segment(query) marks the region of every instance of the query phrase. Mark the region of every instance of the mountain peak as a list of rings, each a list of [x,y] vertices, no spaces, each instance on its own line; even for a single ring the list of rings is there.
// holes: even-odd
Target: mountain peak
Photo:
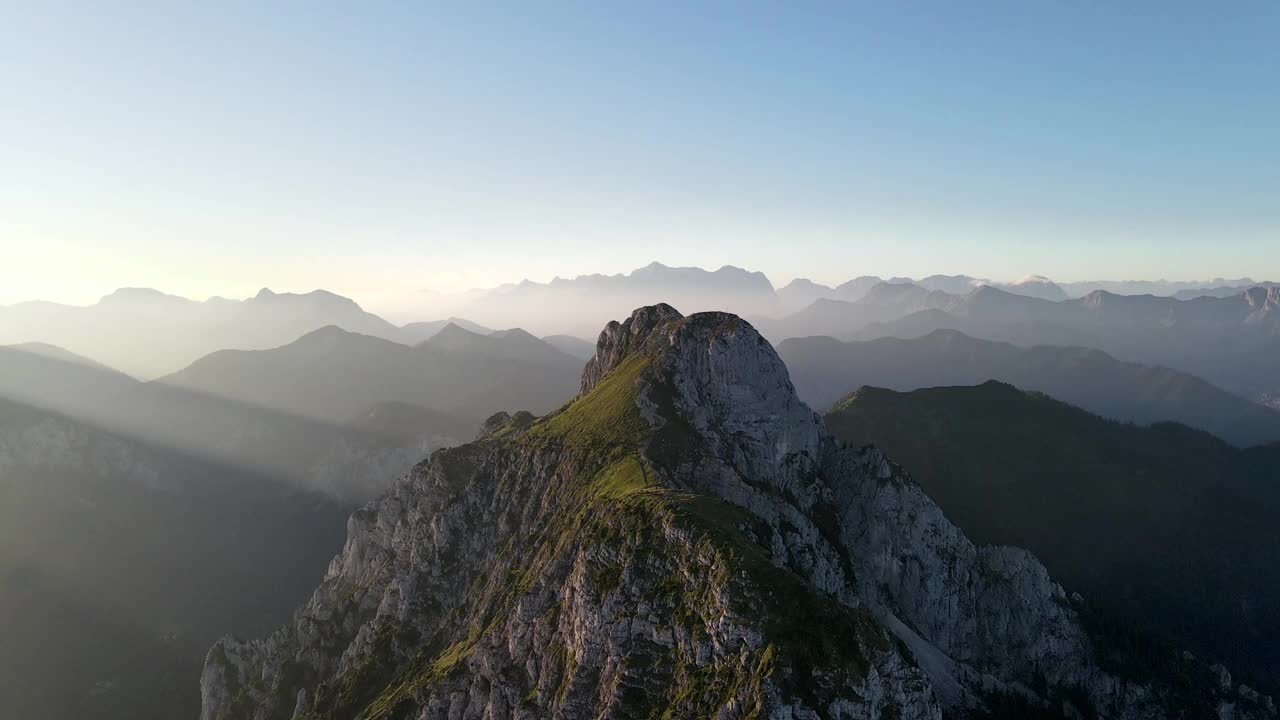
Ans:
[[[1054,284],[1054,281],[1043,275],[1029,274],[1009,284],[1016,286],[1035,284]]]
[[[1088,307],[1100,307],[1107,303],[1114,302],[1123,296],[1101,289],[1093,291],[1082,297],[1079,301],[1081,305]]]
[[[887,282],[881,282],[870,288],[861,300],[871,303],[896,302],[904,298],[927,295],[929,291],[922,287],[909,282],[899,282],[895,279]]]
[[[707,437],[732,456],[751,460],[752,472],[776,472],[785,486],[818,461],[823,435],[820,418],[797,397],[787,369],[773,347],[749,323],[727,312],[707,312],[684,316],[667,304],[639,308],[623,323],[611,322],[600,335],[596,354],[583,369],[582,395],[589,394],[609,373],[635,357],[645,357],[651,370],[645,383],[665,389],[647,394],[646,405],[665,406],[666,420],[675,420]]]
[[[318,340],[330,338],[353,336],[358,334],[348,331],[335,324],[329,324],[306,333],[300,337],[294,342],[301,342],[311,340]]]
[[[516,342],[527,342],[542,343],[543,341],[527,331],[519,327],[499,330],[489,333],[487,337]],[[460,326],[450,323],[454,327],[460,327]]]
[[[306,333],[294,341],[282,347],[305,353],[312,356],[341,352],[351,352],[357,348],[372,348],[397,347],[396,343],[380,338],[347,330],[335,324],[329,324]]]
[[[1028,298],[1035,300],[1041,299],[1030,296],[1012,292],[993,285],[984,285],[977,286],[969,293],[968,297],[976,299],[985,299],[989,300],[1000,299],[1015,299],[1024,300]]]
[[[318,308],[324,308],[334,311],[361,311],[359,305],[352,299],[324,289],[317,289],[304,293],[283,292],[279,293],[264,287],[252,298],[246,302],[286,306],[297,304]]]
[[[873,286],[885,282],[878,276],[868,275],[859,276],[840,284],[836,289],[844,288],[856,285],[865,285],[869,284]]]
[[[596,353],[588,362],[583,371],[580,393],[586,395],[606,375],[632,354],[639,351],[650,343],[655,332],[665,324],[683,319],[683,315],[669,304],[661,303],[656,305],[637,308],[624,322],[610,321],[598,336]]]
[[[1062,288],[1049,278],[1041,275],[1029,275],[1015,281],[1002,286],[1013,293],[1057,302],[1068,299],[1068,295]]]
[[[466,329],[453,322],[449,322],[437,333],[422,343],[422,346],[427,346],[445,349],[459,349],[470,346],[479,340],[483,340],[484,336]]]
[[[166,293],[153,288],[133,287],[120,288],[101,298],[100,303],[104,304],[138,302],[188,303],[192,302],[186,298]]]
[[[807,278],[796,278],[782,288],[782,290],[793,289],[805,289],[830,291],[834,290],[828,286],[816,282]]]

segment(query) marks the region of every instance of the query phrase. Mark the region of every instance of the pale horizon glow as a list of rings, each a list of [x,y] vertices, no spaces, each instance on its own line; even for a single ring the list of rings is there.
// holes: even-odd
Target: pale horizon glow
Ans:
[[[823,9],[662,4],[629,9],[559,5],[428,9],[370,3],[357,14],[277,12],[249,4],[123,10],[76,2],[0,8],[0,133],[0,305],[36,299],[85,305],[120,287],[149,287],[195,299],[326,288],[385,314],[430,314],[430,290],[451,293],[529,279],[624,273],[652,262],[714,269],[727,264],[763,272],[779,287],[799,276],[832,286],[856,276],[969,275],[1005,282],[1036,273],[1058,281],[1139,280],[1280,279],[1280,96],[1271,91],[1280,61],[1280,4],[1252,1],[1220,7],[1135,3],[1121,7],[937,6],[869,5]]]

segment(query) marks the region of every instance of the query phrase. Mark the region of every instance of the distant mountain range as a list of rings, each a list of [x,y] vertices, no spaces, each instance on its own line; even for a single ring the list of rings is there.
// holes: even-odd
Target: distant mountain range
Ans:
[[[37,301],[0,308],[0,345],[37,342],[60,347],[145,380],[176,371],[208,353],[225,349],[264,349],[285,344],[312,330],[333,325],[358,333],[409,344],[421,343],[450,323],[483,333],[489,330],[457,317],[447,321],[412,323],[400,328],[365,310],[350,299],[320,289],[306,294],[276,293],[266,289],[243,301],[215,298],[199,302],[149,289],[120,289],[91,306],[71,306]]]
[[[1256,282],[1248,278],[1231,279],[1217,278],[1207,281],[1106,281],[1056,282],[1044,276],[1032,275],[1010,282],[1000,282],[964,275],[934,275],[916,279],[897,277],[885,279],[875,276],[862,276],[833,288],[807,279],[798,279],[778,290],[781,307],[788,312],[800,310],[818,300],[857,301],[873,287],[883,282],[891,284],[914,284],[924,288],[954,294],[965,294],[981,286],[990,286],[1015,294],[1055,301],[1081,297],[1100,290],[1122,295],[1143,295],[1170,296],[1185,300],[1203,296],[1229,297],[1255,286],[1271,287],[1276,283]]]
[[[911,285],[881,283],[856,302],[823,300],[782,319],[757,321],[765,334],[776,342],[789,338],[824,335],[846,340],[885,337],[915,338],[940,329],[958,330],[975,337],[1024,345],[1059,345],[1097,348],[1126,360],[1166,366],[1199,376],[1229,391],[1252,400],[1280,389],[1280,378],[1272,361],[1280,347],[1280,288],[1255,287],[1226,298],[1204,296],[1186,301],[1168,297],[1117,295],[1099,290],[1081,298],[1055,302],[1010,293],[990,286],[980,286],[962,296]]]
[[[1280,412],[1230,393],[1192,375],[1161,367],[1121,361],[1101,351],[1078,347],[1041,346],[1022,348],[1010,344],[972,338],[954,330],[937,330],[918,338],[841,342],[828,337],[792,338],[779,344],[778,351],[788,367],[800,398],[823,411],[853,390],[863,385],[904,390],[950,385],[969,385],[997,379],[1025,390],[1040,391],[1105,417],[1144,424],[1168,420],[1203,429],[1241,446],[1280,441]]]
[[[172,451],[268,479],[288,487],[320,492],[349,501],[362,501],[385,488],[388,483],[431,450],[471,437],[479,421],[436,412],[420,425],[404,427],[395,437],[363,430],[357,424],[322,421],[281,410],[155,382],[143,383],[115,371],[54,360],[10,348],[0,348],[0,396],[88,424],[129,440]],[[377,409],[373,401],[360,409],[366,413]],[[343,421],[358,419],[355,411]]]
[[[1223,298],[1235,296],[1254,287],[1273,288],[1280,285],[1274,282],[1259,282],[1240,285],[1227,285],[1180,290],[1171,296],[1181,300],[1189,300],[1206,296]]]
[[[218,351],[163,379],[146,383],[50,345],[0,347],[0,396],[63,414],[153,446],[174,449],[300,487],[362,502],[434,449],[472,438],[486,416],[500,410],[551,410],[573,396],[582,362],[519,330],[482,336],[451,324],[416,348],[330,326],[270,351]],[[389,414],[397,419],[395,423],[378,421]]]
[[[980,285],[961,295],[910,283],[879,283],[855,301],[820,300],[802,310],[775,320],[764,320],[766,326],[775,336],[796,337],[819,334],[845,338],[883,330],[874,325],[899,322],[921,327],[927,324],[912,316],[920,312],[926,318],[950,317],[953,322],[1028,325],[1039,325],[1061,333],[1081,333],[1100,328],[1148,329],[1152,327],[1217,330],[1225,327],[1252,326],[1268,332],[1277,328],[1277,308],[1280,303],[1280,288],[1258,286],[1224,297],[1202,296],[1189,300],[1152,296],[1123,296],[1100,290],[1081,298],[1053,301],[1010,292],[990,285]]]
[[[242,301],[216,297],[200,302],[145,288],[123,288],[86,307],[36,301],[0,307],[0,345],[39,342],[60,347],[146,380],[177,371],[204,355],[223,349],[269,349],[331,324],[349,331],[410,345],[420,344],[450,323],[482,335],[494,328],[520,327],[540,335],[572,338],[572,355],[586,357],[586,349],[577,339],[593,344],[596,333],[610,318],[642,305],[665,301],[691,311],[726,310],[751,318],[765,331],[778,325],[781,318],[809,310],[821,314],[824,302],[860,302],[879,285],[914,285],[926,290],[962,296],[986,286],[1020,296],[1060,301],[1102,290],[1117,294],[1149,294],[1182,298],[1235,295],[1252,287],[1274,285],[1245,278],[1186,282],[1147,281],[1058,283],[1036,274],[1010,283],[963,275],[934,275],[922,278],[859,276],[833,287],[802,278],[776,289],[765,274],[728,265],[712,271],[694,267],[671,267],[655,262],[626,274],[591,274],[539,283],[527,280],[451,296],[433,295],[431,314],[450,318],[395,325],[363,309],[354,300],[323,290],[300,294],[263,291]]]
[[[1162,281],[1106,281],[1059,283],[1038,274],[1006,282],[964,275],[934,275],[917,279],[863,275],[833,286],[800,277],[778,288],[764,274],[728,265],[713,271],[695,267],[672,267],[655,262],[627,273],[582,275],[571,278],[556,278],[546,283],[527,280],[451,296],[433,295],[433,303],[492,327],[520,326],[541,334],[565,334],[589,338],[611,317],[638,305],[662,301],[691,310],[723,310],[754,318],[774,318],[793,313],[822,300],[857,301],[878,284],[914,284],[929,290],[962,295],[984,285],[1025,296],[1056,301],[1082,296],[1099,289],[1122,294],[1170,295],[1204,289],[1206,295],[1221,292],[1218,288],[1235,287],[1241,290],[1260,284],[1245,278],[1182,282]]]
[[[228,350],[265,350],[285,346],[325,326],[405,346],[418,346],[450,327],[467,332],[459,338],[499,337],[488,320],[518,317],[533,321],[539,332],[556,332],[539,344],[526,332],[525,344],[583,360],[594,350],[591,328],[635,305],[671,300],[695,310],[707,307],[760,311],[752,322],[774,342],[796,337],[831,336],[841,340],[920,336],[939,329],[953,329],[974,337],[1018,344],[1092,347],[1126,361],[1169,367],[1197,376],[1251,401],[1280,394],[1280,380],[1270,362],[1280,345],[1276,310],[1280,289],[1267,283],[1221,297],[1236,279],[1197,283],[1093,283],[1120,288],[1177,290],[1175,286],[1201,285],[1207,293],[1188,300],[1150,295],[1126,296],[1098,289],[1081,298],[1060,299],[1085,285],[1058,285],[1039,275],[1001,286],[968,275],[935,275],[920,279],[859,276],[834,288],[800,279],[776,291],[765,275],[728,266],[712,271],[652,264],[625,275],[589,275],[543,283],[522,282],[484,291],[471,298],[469,318],[392,325],[347,299],[324,291],[296,295],[265,290],[242,302],[215,298],[201,303],[147,289],[123,289],[86,308],[36,302],[0,308],[0,338],[39,347],[54,346],[139,377],[174,375],[173,385],[195,389],[215,387],[195,377]],[[433,401],[432,409],[451,412],[469,403],[460,387],[454,400]],[[473,416],[483,409],[512,409],[509,404],[481,402],[470,409]],[[1213,427],[1235,441],[1243,436],[1229,428]],[[348,418],[328,413],[324,420],[344,423]],[[338,404],[354,414],[368,409]],[[234,396],[248,402],[258,393]],[[497,391],[502,398],[522,398]]]
[[[1249,288],[1269,283],[1246,278],[1219,278],[1203,281],[1096,281],[1064,282],[1059,285],[1072,297],[1082,297],[1096,291],[1101,290],[1122,295],[1140,295],[1177,296],[1181,299],[1190,299],[1206,294],[1213,294],[1214,289],[1229,289],[1234,291],[1226,294],[1234,294]]]
[[[999,382],[970,387],[942,387],[903,393],[865,387],[836,405],[825,421],[834,436],[856,446],[875,444],[901,465],[976,543],[1021,546],[1033,551],[1068,588],[1141,627],[1262,679],[1268,688],[1280,685],[1280,574],[1273,553],[1280,542],[1280,444],[1240,451],[1208,434],[1168,422],[1145,428],[1108,421],[1040,394],[1027,393]]]
[[[495,331],[463,318],[451,317],[445,320],[414,322],[403,325],[393,339],[404,344],[415,345],[428,340],[450,325],[454,325],[474,333],[486,335]],[[340,323],[329,323],[340,327]],[[359,331],[348,328],[343,328],[355,332]]]
[[[243,302],[218,298],[198,302],[148,289],[121,289],[93,305],[82,307],[36,302],[0,308],[0,344],[39,341],[64,348],[141,378],[150,378],[173,371],[212,351],[228,348],[260,348],[276,346],[293,340],[303,333],[332,323],[356,332],[387,338],[397,337],[401,329],[365,311],[349,299],[322,290],[302,295],[274,293],[265,289]]]
[[[655,262],[626,274],[593,274],[567,278],[556,278],[547,283],[524,281],[472,292],[459,299],[456,311],[486,325],[504,327],[519,326],[541,334],[565,334],[592,339],[609,319],[640,305],[667,302],[694,309],[729,309],[748,314],[775,314],[783,310],[774,287],[764,274],[726,265],[714,271],[693,267],[671,267]]]
[[[451,323],[425,342],[412,347],[330,326],[312,332],[283,347],[259,351],[225,350],[210,354],[181,371],[158,380],[157,384],[265,407],[324,422],[344,423],[377,403],[400,402],[441,411],[455,417],[468,419],[471,427],[478,428],[481,420],[494,412],[524,410],[545,414],[573,397],[583,362],[520,329],[481,335]]]
[[[1030,276],[1014,282],[1000,283],[964,275],[949,276],[936,275],[914,280],[907,278],[891,278],[886,280],[873,276],[863,276],[835,288],[817,284],[807,280],[797,280],[778,291],[781,308],[796,315],[820,314],[833,303],[853,303],[865,300],[870,304],[882,304],[886,299],[894,297],[892,287],[913,286],[927,292],[905,291],[895,297],[925,303],[920,309],[950,309],[959,303],[944,296],[968,296],[981,289],[995,289],[1011,295],[1055,302],[1086,299],[1099,293],[1114,295],[1151,295],[1161,299],[1191,300],[1203,297],[1229,298],[1242,294],[1254,288],[1273,288],[1277,283],[1227,280],[1218,279],[1219,285],[1206,285],[1198,283],[1109,282],[1067,283],[1059,284],[1043,276]],[[929,293],[939,293],[926,303],[922,298]],[[769,318],[764,313],[757,317]]]

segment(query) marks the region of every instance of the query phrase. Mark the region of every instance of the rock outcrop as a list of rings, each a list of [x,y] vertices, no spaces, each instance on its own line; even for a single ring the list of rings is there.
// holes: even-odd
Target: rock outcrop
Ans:
[[[903,471],[874,449],[842,449],[827,435],[820,418],[797,398],[778,355],[749,324],[730,314],[706,313],[686,317],[660,304],[604,328],[575,402],[531,423],[492,417],[477,442],[432,454],[387,494],[351,516],[347,545],[294,622],[262,641],[221,640],[210,652],[202,676],[203,720],[318,718],[942,718],[1014,707],[1052,717],[1275,717],[1271,702],[1183,654],[1114,641],[1082,600],[1070,598],[1029,553],[1011,547],[975,547]]]

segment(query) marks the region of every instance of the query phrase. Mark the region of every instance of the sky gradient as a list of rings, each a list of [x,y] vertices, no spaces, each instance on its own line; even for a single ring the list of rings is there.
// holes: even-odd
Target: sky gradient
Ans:
[[[1280,2],[1230,3],[530,3],[206,4],[0,3],[0,304],[35,298],[86,303],[118,286],[150,286],[193,297],[249,295],[262,285],[297,292],[323,286],[381,310],[422,302],[424,287],[450,291],[530,278],[632,270],[655,259],[671,265],[736,265],[766,272],[777,285],[799,275],[834,284],[857,275],[968,274],[1002,280],[1038,273],[1058,279],[1280,277]]]

